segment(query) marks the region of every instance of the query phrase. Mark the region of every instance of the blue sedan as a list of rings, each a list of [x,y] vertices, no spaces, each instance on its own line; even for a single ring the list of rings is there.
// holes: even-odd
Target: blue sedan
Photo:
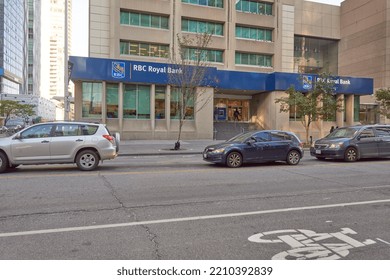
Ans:
[[[204,149],[203,158],[206,161],[218,164],[222,164],[234,168],[240,167],[244,163],[253,163],[279,161],[285,161],[290,165],[297,165],[304,154],[303,148],[303,144],[295,134],[291,132],[276,130],[263,130],[259,131],[253,131],[241,134],[240,134],[225,142],[218,144],[208,146]]]

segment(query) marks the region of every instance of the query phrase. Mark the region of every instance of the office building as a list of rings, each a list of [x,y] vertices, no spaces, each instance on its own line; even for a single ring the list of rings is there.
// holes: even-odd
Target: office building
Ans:
[[[211,44],[207,46],[206,55],[213,83],[200,85],[198,90],[210,101],[205,104],[194,104],[190,118],[185,121],[182,134],[184,139],[198,139],[213,138],[221,127],[249,129],[256,128],[293,130],[304,140],[304,129],[295,113],[281,113],[279,105],[274,101],[283,95],[291,85],[304,90],[305,85],[299,80],[303,73],[308,80],[314,80],[317,73],[328,72],[335,76],[336,96],[344,99],[344,112],[338,113],[333,120],[318,120],[312,125],[311,136],[315,139],[328,133],[331,126],[351,125],[359,122],[359,97],[373,94],[373,80],[364,75],[339,75],[339,46],[341,38],[340,17],[341,7],[299,0],[264,1],[246,0],[235,1],[225,0],[160,0],[135,0],[127,1],[91,0],[89,12],[89,57],[70,57],[74,65],[72,79],[75,84],[75,119],[106,122],[112,131],[120,131],[124,139],[175,139],[179,126],[175,106],[178,101],[177,92],[169,85],[168,78],[171,69],[168,58],[177,50],[177,34],[192,37],[197,33],[208,32],[213,34]],[[196,53],[194,46],[188,46],[187,58],[191,59]],[[234,121],[233,112],[237,109],[241,113],[239,123]]]

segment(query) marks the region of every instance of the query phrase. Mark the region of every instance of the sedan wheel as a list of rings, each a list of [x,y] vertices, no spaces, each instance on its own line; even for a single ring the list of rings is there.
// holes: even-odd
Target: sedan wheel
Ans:
[[[236,152],[230,152],[227,157],[227,161],[226,163],[228,167],[235,168],[240,167],[242,164],[242,155],[240,153]]]
[[[79,153],[76,158],[76,163],[79,169],[83,171],[89,171],[93,170],[98,166],[99,162],[99,158],[96,152],[95,152],[91,150],[86,150]]]
[[[354,148],[348,148],[345,152],[344,159],[345,161],[350,162],[354,162],[358,160],[358,154],[356,149]]]
[[[300,159],[301,157],[299,152],[295,150],[293,150],[289,152],[287,156],[287,160],[286,160],[289,165],[297,165],[300,161]]]

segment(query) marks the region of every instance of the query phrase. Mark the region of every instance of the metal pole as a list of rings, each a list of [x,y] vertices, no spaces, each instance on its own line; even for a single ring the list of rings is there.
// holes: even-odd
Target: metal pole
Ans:
[[[64,0],[65,10],[64,31],[64,120],[69,120],[69,101],[68,80],[68,0]]]

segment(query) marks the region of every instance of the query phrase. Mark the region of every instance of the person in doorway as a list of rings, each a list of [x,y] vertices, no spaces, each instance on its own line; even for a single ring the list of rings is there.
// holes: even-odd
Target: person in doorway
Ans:
[[[333,126],[331,126],[330,131],[331,134],[335,129],[335,127]]]
[[[233,114],[234,116],[234,121],[239,121],[239,118],[240,114],[237,108],[236,108]]]

